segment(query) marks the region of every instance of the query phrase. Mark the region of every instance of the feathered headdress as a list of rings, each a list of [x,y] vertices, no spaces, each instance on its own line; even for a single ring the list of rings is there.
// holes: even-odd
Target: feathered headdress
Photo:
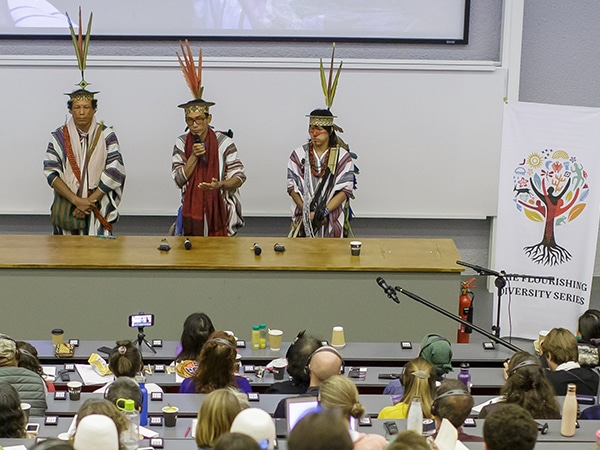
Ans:
[[[334,97],[336,92],[337,86],[343,63],[343,61],[341,61],[334,78],[333,76],[335,48],[335,43],[333,43],[330,67],[329,70],[329,74],[327,84],[326,81],[325,72],[322,59],[320,59],[320,68],[321,82],[322,88],[325,98],[327,109],[330,109],[333,103]]]
[[[67,95],[75,94],[75,92],[79,92],[78,96],[82,96],[81,91],[86,92],[85,88],[90,84],[85,81],[84,76],[91,32],[93,13],[90,14],[86,32],[84,37],[82,30],[83,30],[83,26],[81,8],[79,6],[78,22],[79,24],[77,33],[75,32],[73,24],[68,14],[66,14],[73,44],[78,63],[78,67],[81,72],[81,81],[77,84],[81,89]],[[87,96],[83,95],[83,97],[89,98],[89,97],[93,98],[93,93],[90,92]]]
[[[328,77],[326,77],[325,70],[322,59],[320,59],[320,71],[321,85],[325,99],[325,103],[328,111],[330,111],[334,99],[343,62],[340,63],[334,77],[334,74],[335,42],[333,45]],[[309,115],[309,124],[317,126],[334,126],[334,119],[337,116],[329,115],[325,116]]]
[[[188,40],[186,39],[184,44],[181,40],[180,43],[182,53],[181,57],[177,51],[176,54],[185,79],[194,99],[178,106],[185,109],[185,113],[194,112],[201,112],[208,114],[208,108],[216,103],[204,101],[202,97],[204,87],[202,85],[202,50],[200,49],[198,60],[198,65],[195,64],[194,59]]]

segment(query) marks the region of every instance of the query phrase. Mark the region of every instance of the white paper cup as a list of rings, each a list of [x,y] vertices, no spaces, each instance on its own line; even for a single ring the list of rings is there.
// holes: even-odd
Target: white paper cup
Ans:
[[[282,341],[283,332],[282,330],[274,329],[269,329],[268,333],[269,335],[269,343],[270,349],[276,351],[280,350]]]

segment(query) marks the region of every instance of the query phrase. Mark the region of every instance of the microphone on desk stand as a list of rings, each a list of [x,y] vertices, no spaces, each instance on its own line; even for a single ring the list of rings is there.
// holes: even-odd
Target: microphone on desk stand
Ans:
[[[186,250],[190,250],[192,248],[192,244],[189,238],[185,238],[184,242],[184,246]]]
[[[396,290],[387,284],[385,280],[381,277],[378,277],[376,280],[377,284],[382,288],[389,298],[399,304],[400,302],[397,296]]]

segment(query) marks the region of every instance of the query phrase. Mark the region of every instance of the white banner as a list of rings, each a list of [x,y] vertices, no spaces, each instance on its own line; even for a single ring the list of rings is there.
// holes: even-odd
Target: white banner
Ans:
[[[501,335],[535,339],[540,331],[562,326],[576,332],[578,316],[589,307],[597,239],[600,207],[600,108],[592,108],[523,103],[505,105],[503,128],[494,269],[519,276],[506,278],[507,284],[501,293]],[[493,311],[497,311],[497,294]],[[539,277],[554,277],[553,281]]]

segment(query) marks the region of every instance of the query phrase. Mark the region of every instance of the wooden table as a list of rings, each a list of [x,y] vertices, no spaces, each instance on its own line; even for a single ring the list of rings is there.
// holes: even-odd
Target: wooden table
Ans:
[[[461,267],[454,262],[461,257],[451,239],[363,239],[361,256],[351,256],[348,239],[222,238],[191,237],[192,250],[184,250],[183,237],[166,237],[172,249],[168,252],[157,250],[163,236],[125,236],[109,239],[82,236],[0,235],[0,284],[3,289],[4,308],[0,323],[0,331],[25,339],[48,339],[51,328],[65,328],[66,338],[103,339],[107,337],[136,339],[137,331],[127,328],[127,316],[142,311],[156,314],[155,326],[144,330],[149,339],[178,340],[185,317],[196,310],[208,313],[217,328],[233,330],[241,339],[249,339],[251,326],[260,323],[284,330],[284,340],[291,340],[299,330],[306,329],[324,339],[330,339],[332,326],[343,325],[347,341],[379,342],[418,341],[428,332],[437,332],[454,341],[458,324],[399,294],[400,307],[388,299],[374,280],[381,275],[392,286],[399,285],[453,312],[457,309]],[[280,254],[272,249],[275,243],[283,244],[287,250]],[[261,246],[262,254],[258,257],[251,249],[255,242]]]

